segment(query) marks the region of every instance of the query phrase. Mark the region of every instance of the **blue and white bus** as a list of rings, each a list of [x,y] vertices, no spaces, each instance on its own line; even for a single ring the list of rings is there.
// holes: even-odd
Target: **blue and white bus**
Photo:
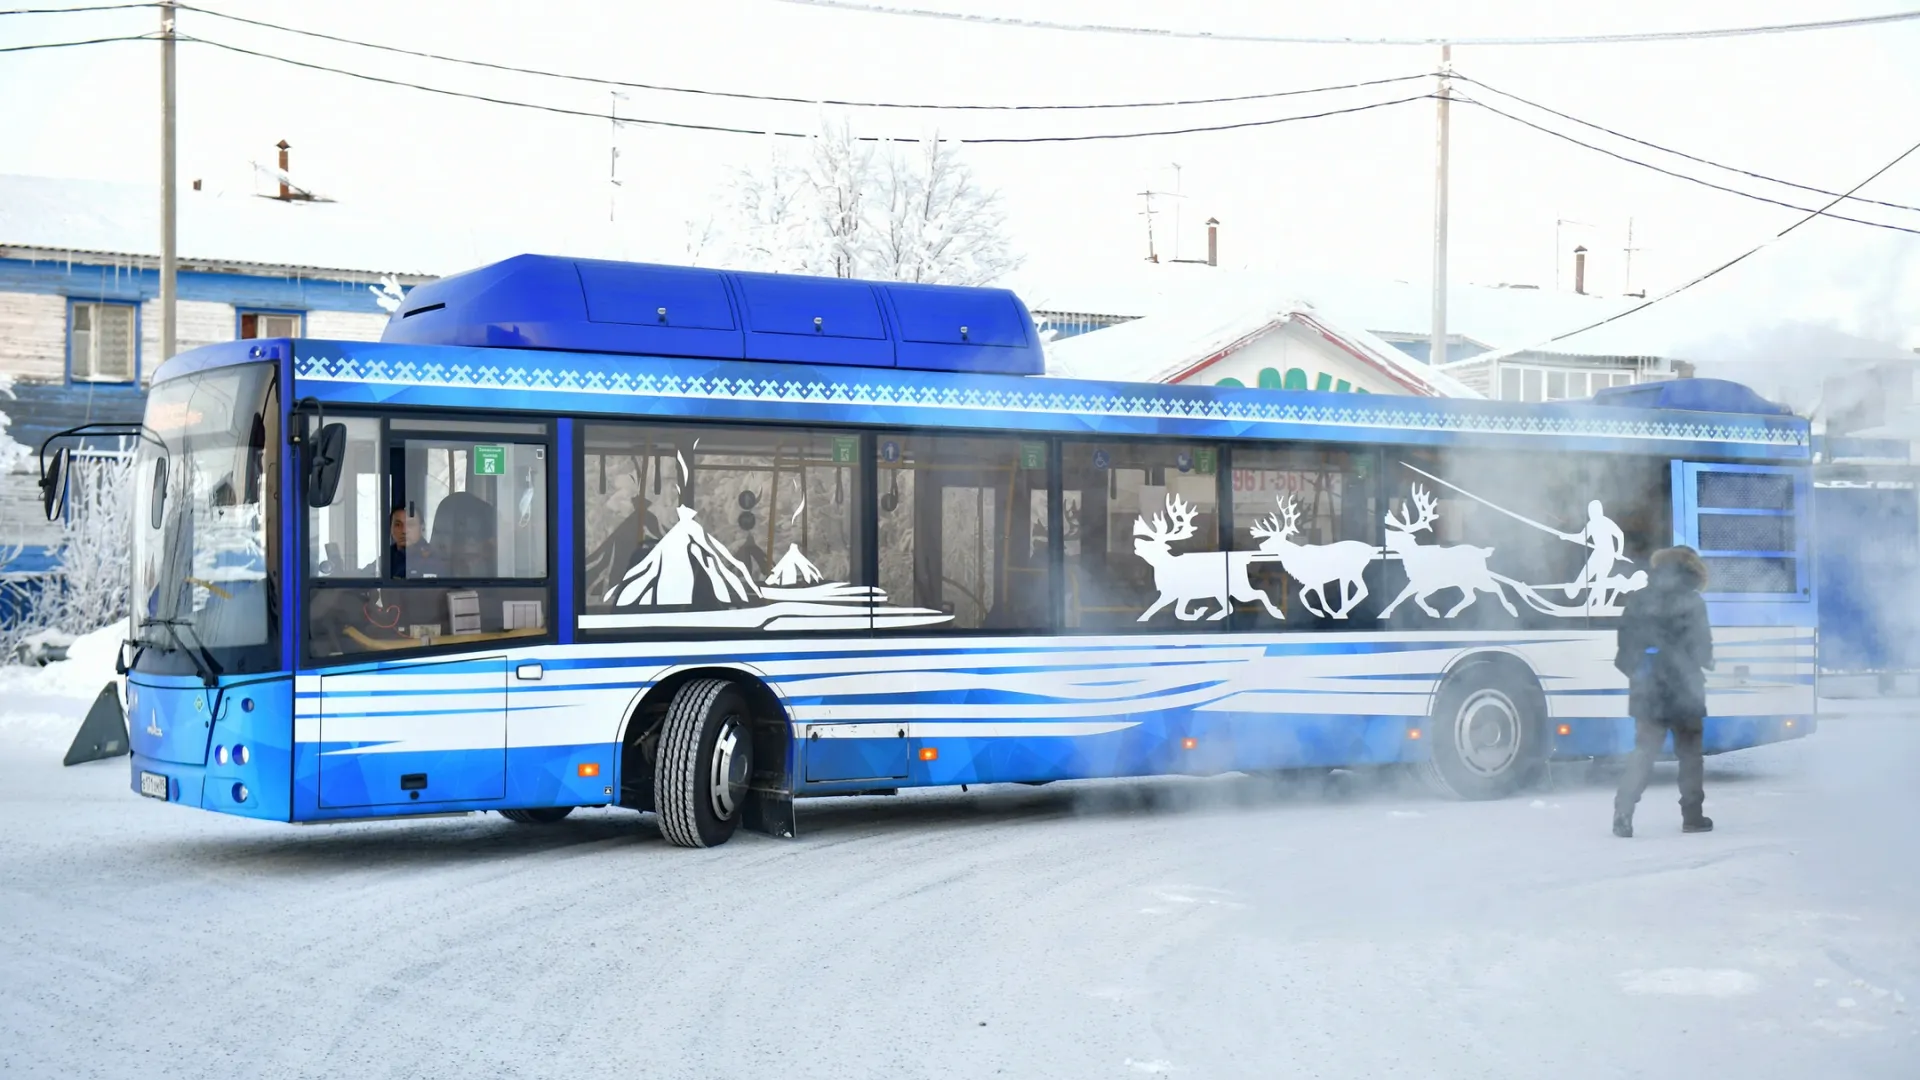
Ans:
[[[1815,724],[1807,423],[1731,384],[1691,381],[1548,405],[1049,379],[1028,310],[1009,292],[522,256],[413,290],[378,343],[249,340],[194,349],[159,368],[141,429],[128,686],[133,789],[154,799],[294,823],[495,810],[520,823],[554,823],[582,805],[653,811],[671,843],[706,847],[746,828],[791,837],[797,797],[967,784],[1405,764],[1460,798],[1493,798],[1522,789],[1553,760],[1623,754],[1633,741],[1612,627],[1657,547],[1688,542],[1704,552],[1717,651],[1706,743],[1716,753],[1807,734]],[[49,505],[58,507],[63,456],[43,468]]]

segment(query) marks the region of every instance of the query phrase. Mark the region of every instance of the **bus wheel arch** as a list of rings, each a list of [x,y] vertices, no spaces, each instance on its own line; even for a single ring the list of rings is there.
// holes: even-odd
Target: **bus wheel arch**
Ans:
[[[1536,783],[1544,772],[1548,751],[1546,696],[1537,675],[1527,663],[1511,653],[1490,651],[1467,655],[1451,667],[1435,694],[1428,724],[1428,757],[1414,768],[1440,794],[1471,801],[1508,797]]]
[[[656,683],[641,697],[623,731],[621,750],[621,805],[658,814],[664,837],[681,846],[711,846],[725,841],[738,826],[778,836],[792,837],[791,731],[787,712],[777,693],[756,674],[738,668],[704,667],[676,671]]]

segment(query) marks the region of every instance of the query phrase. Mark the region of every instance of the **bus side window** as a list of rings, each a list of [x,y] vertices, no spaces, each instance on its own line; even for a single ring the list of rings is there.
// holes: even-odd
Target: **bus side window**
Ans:
[[[1068,539],[1065,558],[1066,629],[1219,631],[1227,624],[1228,566],[1219,545],[1218,444],[1115,441],[1065,443],[1062,450],[1063,487],[1080,498],[1063,500]]]
[[[884,432],[875,435],[880,586],[891,604],[938,610],[952,619],[914,629],[1046,630],[1050,625],[1046,526],[1048,515],[1046,441],[997,438],[942,437]]]
[[[381,560],[387,530],[380,483],[379,456],[380,421],[356,416],[341,419],[348,432],[345,469],[333,502],[328,507],[308,508],[308,574],[319,579],[375,579],[382,575]]]

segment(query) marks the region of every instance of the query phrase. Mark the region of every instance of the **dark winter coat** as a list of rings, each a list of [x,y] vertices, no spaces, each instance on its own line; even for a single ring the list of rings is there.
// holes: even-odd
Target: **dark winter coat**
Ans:
[[[1629,714],[1635,718],[1668,726],[1698,729],[1707,713],[1704,672],[1714,666],[1707,610],[1699,591],[1705,576],[1697,556],[1689,550],[1670,560],[1656,559],[1647,587],[1630,595],[1618,629],[1615,666],[1630,679]]]

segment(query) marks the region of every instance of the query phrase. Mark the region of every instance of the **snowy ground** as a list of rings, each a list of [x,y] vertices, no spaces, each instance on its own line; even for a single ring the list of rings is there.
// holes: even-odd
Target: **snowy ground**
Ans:
[[[797,842],[745,836],[709,853],[668,848],[646,817],[601,810],[543,829],[494,817],[317,827],[262,824],[144,802],[127,790],[125,759],[65,769],[57,762],[91,695],[27,690],[15,679],[0,699],[0,1076],[418,1077],[1131,1077],[1889,1077],[1920,1075],[1920,704],[1850,703],[1811,740],[1709,760],[1710,836],[1682,836],[1667,766],[1630,842],[1610,837],[1604,781],[1565,774],[1536,798],[1463,805],[1388,789],[1332,798],[1233,778],[1006,788],[803,803]]]

